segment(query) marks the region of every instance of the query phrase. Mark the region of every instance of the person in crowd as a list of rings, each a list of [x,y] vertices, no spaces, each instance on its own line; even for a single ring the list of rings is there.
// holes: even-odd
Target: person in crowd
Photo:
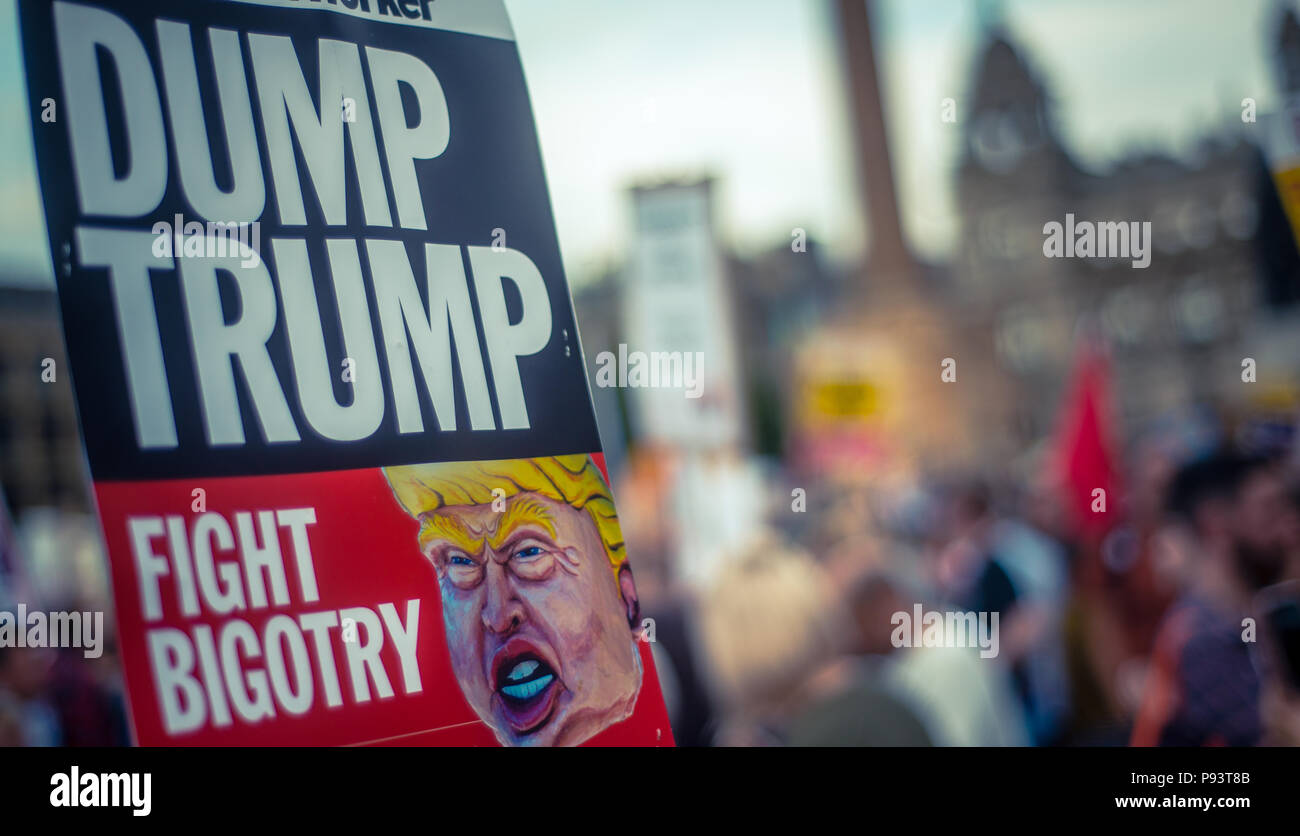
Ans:
[[[50,688],[55,652],[45,648],[21,648],[0,646],[0,737],[15,741],[24,746],[58,746],[64,742],[57,707],[50,698]]]
[[[723,563],[714,581],[696,602],[701,668],[707,672],[710,695],[718,713],[713,745],[731,746],[744,745],[778,746],[792,743],[791,728],[804,710],[843,687],[848,678],[840,656],[850,639],[849,621],[826,573],[813,557],[772,532],[762,532]]]
[[[796,715],[791,724],[790,744],[804,746],[931,746],[931,735],[906,696],[895,693],[888,680],[886,662],[891,653],[899,652],[890,642],[893,614],[907,607],[893,583],[883,572],[870,571],[848,586],[843,665],[836,683]]]
[[[1261,676],[1255,663],[1247,628],[1253,621],[1252,601],[1259,590],[1279,580],[1286,556],[1287,503],[1284,485],[1274,461],[1225,450],[1181,468],[1170,486],[1168,507],[1176,522],[1187,530],[1194,545],[1189,586],[1166,615],[1159,632],[1131,741],[1134,746],[1256,745],[1264,738],[1261,711]]]

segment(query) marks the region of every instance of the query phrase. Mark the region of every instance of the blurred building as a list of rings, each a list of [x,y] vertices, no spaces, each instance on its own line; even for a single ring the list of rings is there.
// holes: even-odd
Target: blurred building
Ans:
[[[1133,153],[1102,174],[1085,170],[1064,145],[1053,121],[1051,91],[1004,30],[994,24],[975,62],[963,150],[955,173],[957,202],[964,222],[952,273],[952,310],[975,347],[979,367],[962,369],[987,385],[964,388],[967,409],[989,445],[1017,450],[1050,432],[1068,371],[1076,326],[1082,317],[1098,325],[1113,351],[1114,382],[1122,427],[1129,433],[1161,413],[1195,402],[1226,403],[1241,397],[1241,364],[1250,325],[1261,303],[1257,237],[1261,216],[1260,158],[1248,126],[1233,115],[1219,135],[1207,136],[1190,159],[1177,159],[1163,154]],[[1049,258],[1044,255],[1045,223],[1065,223],[1068,214],[1078,222],[1151,221],[1150,266],[1136,270],[1128,258]],[[996,386],[1010,396],[990,399],[985,391]]]
[[[791,394],[789,387],[794,370],[795,349],[807,335],[834,315],[847,297],[848,278],[828,263],[817,240],[809,238],[780,244],[751,258],[730,257],[728,264],[734,294],[738,337],[742,358],[741,372],[751,415],[751,428],[755,449],[762,454],[778,456],[787,451],[784,440],[790,422]]]
[[[0,480],[16,517],[27,508],[48,507],[71,511],[88,511],[82,452],[55,295],[52,291],[0,286]]]
[[[843,273],[824,264],[815,241],[781,242],[755,257],[725,256],[728,311],[732,313],[750,446],[799,470],[819,444],[825,461],[859,479],[875,482],[895,469],[923,472],[1034,466],[1035,453],[1055,430],[1081,323],[1098,329],[1112,352],[1112,383],[1121,439],[1130,439],[1161,419],[1202,404],[1228,412],[1295,411],[1300,380],[1300,254],[1259,144],[1261,132],[1231,109],[1189,154],[1179,157],[1138,148],[1099,171],[1083,166],[1056,128],[1053,91],[989,6],[982,11],[983,44],[976,50],[962,117],[963,142],[953,170],[953,186],[963,224],[951,262],[923,264],[910,253],[901,235],[871,39],[870,17],[859,2],[843,0],[841,26],[871,249],[865,263]],[[648,304],[626,298],[638,254],[576,296],[590,375],[595,353],[628,341],[627,314],[646,316]],[[1135,269],[1132,258],[1047,258],[1044,224],[1078,222],[1150,222],[1149,266]],[[1300,94],[1300,22],[1288,9],[1271,32],[1280,87],[1288,98]],[[632,392],[597,393],[601,426],[626,428],[637,443]],[[1258,359],[1258,386],[1244,387],[1241,376],[1243,357]],[[633,189],[634,202],[655,192]],[[941,376],[952,360],[952,380]]]

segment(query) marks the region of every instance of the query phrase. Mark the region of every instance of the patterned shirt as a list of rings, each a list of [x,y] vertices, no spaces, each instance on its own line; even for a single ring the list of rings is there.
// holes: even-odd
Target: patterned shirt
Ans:
[[[1147,684],[1130,743],[1135,746],[1255,746],[1261,738],[1260,681],[1248,643],[1243,640],[1241,622],[1213,608],[1207,601],[1191,593],[1172,606],[1158,634]]]

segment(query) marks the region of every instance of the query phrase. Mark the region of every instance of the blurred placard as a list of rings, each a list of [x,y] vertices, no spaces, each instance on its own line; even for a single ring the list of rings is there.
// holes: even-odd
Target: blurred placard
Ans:
[[[640,355],[651,371],[662,368],[668,373],[628,382],[634,427],[641,440],[690,449],[713,449],[737,444],[742,438],[742,420],[734,339],[723,264],[717,247],[711,214],[710,181],[702,181],[633,188],[635,227],[634,253],[623,304],[627,339],[626,351],[633,361]]]
[[[794,370],[793,439],[798,458],[806,466],[825,471],[863,472],[862,468],[883,465],[895,451],[890,435],[896,422],[902,371],[889,341],[842,328],[827,327],[815,330],[796,352]]]

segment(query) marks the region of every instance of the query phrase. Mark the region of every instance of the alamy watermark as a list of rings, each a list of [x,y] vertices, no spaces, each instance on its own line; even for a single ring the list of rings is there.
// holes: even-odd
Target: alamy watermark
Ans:
[[[699,398],[702,394],[702,378],[703,352],[658,352],[628,351],[627,344],[619,343],[617,358],[613,352],[603,351],[597,354],[595,379],[596,385],[602,388],[668,388],[683,389],[686,398]]]
[[[15,612],[0,610],[0,648],[82,648],[85,658],[99,658],[103,652],[104,633],[103,626],[104,615],[102,611],[67,612],[63,611],[54,612],[28,611],[25,604],[18,604]]]
[[[895,612],[890,620],[895,629],[891,632],[891,643],[895,648],[912,647],[979,647],[981,659],[996,657],[999,652],[999,612],[924,611],[921,603],[916,603],[911,613],[904,611]]]
[[[73,765],[68,772],[56,772],[51,777],[50,806],[55,807],[121,807],[130,809],[133,816],[141,817],[150,815],[152,807],[151,798],[152,773],[82,773],[77,765]]]
[[[1151,264],[1151,222],[1075,221],[1074,214],[1066,214],[1064,225],[1057,221],[1048,221],[1043,228],[1044,235],[1043,254],[1049,258],[1128,258],[1135,269],[1144,269]]]
[[[198,221],[185,222],[182,214],[175,214],[174,222],[160,221],[153,224],[152,233],[156,237],[151,251],[155,257],[240,257],[242,267],[255,267],[261,264],[260,251],[260,225],[259,221],[229,223],[211,220],[205,224]]]

